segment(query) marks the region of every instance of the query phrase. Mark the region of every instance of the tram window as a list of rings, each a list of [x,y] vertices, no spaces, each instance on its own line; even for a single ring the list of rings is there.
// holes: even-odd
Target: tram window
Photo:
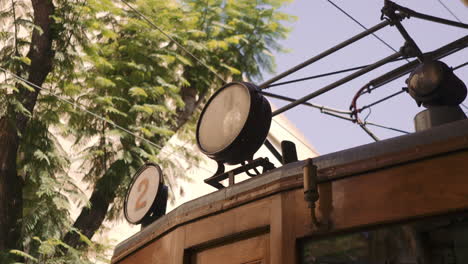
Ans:
[[[464,264],[468,263],[468,215],[449,217],[419,221],[415,223],[387,227],[331,237],[324,239],[310,238],[302,239],[299,243],[300,264],[307,264]]]

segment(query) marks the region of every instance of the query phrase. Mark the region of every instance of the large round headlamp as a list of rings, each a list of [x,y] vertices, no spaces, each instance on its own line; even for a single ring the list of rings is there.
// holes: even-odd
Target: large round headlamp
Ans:
[[[261,146],[266,138],[270,127],[272,116],[271,108],[268,102],[263,96],[258,93],[258,87],[250,83],[242,82],[232,82],[224,86],[220,89],[210,98],[202,112],[197,127],[196,137],[198,145],[201,151],[209,157],[219,162],[230,164],[236,164],[246,160],[252,159],[253,155]]]

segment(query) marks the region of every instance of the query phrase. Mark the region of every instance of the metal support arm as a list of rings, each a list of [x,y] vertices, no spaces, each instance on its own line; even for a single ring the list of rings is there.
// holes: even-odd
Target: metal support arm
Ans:
[[[331,90],[358,77],[379,67],[387,63],[396,59],[402,55],[402,52],[397,52],[360,70],[337,81],[314,92],[301,98],[294,102],[280,108],[273,112],[273,116],[277,115],[309,100]]]
[[[447,25],[463,28],[468,29],[468,24],[466,24],[454,21],[441,18],[420,13],[405,7],[399,5],[391,1],[387,0],[385,2],[385,7],[388,7],[393,9],[399,11],[402,16],[407,17],[413,17],[429,21]]]
[[[377,25],[341,43],[313,57],[307,60],[284,72],[266,81],[259,86],[260,89],[264,89],[273,83],[301,69],[329,55],[367,36],[385,27],[392,22],[387,21],[383,21]]]

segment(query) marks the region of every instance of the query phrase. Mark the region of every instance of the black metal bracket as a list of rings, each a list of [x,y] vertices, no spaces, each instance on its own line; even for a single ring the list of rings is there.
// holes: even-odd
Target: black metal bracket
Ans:
[[[459,22],[454,21],[433,16],[417,12],[408,8],[399,5],[389,0],[385,0],[384,8],[382,10],[382,19],[384,15],[384,14],[389,12],[390,13],[394,12],[399,11],[397,15],[398,15],[402,18],[408,18],[413,17],[433,22],[452,26],[468,29],[468,24],[466,24]]]
[[[275,157],[281,164],[284,164],[282,155],[278,152],[271,142],[267,139],[266,139],[264,143],[264,144],[267,148]]]
[[[303,168],[303,178],[304,198],[310,210],[311,217],[312,227],[317,227],[322,226],[320,222],[317,218],[315,211],[316,203],[319,199],[318,185],[317,178],[317,166],[313,164],[312,159],[307,159]]]
[[[259,174],[255,174],[249,173],[249,170],[254,169],[256,170],[257,167],[262,167],[263,169],[262,173],[264,173],[275,168],[275,166],[266,158],[258,158],[253,160],[246,164],[229,171],[224,172],[224,166],[222,163],[218,163],[218,169],[216,173],[211,177],[204,180],[204,182],[218,189],[222,189],[226,187],[220,182],[226,179],[229,179],[229,186],[235,184],[235,175],[245,172],[248,176],[253,177]],[[220,164],[223,167],[220,170]]]
[[[411,37],[402,24],[401,21],[405,18],[409,17],[409,13],[396,13],[399,11],[404,7],[402,7],[389,0],[385,0],[384,8],[383,6],[382,10],[382,14],[381,19],[386,19],[390,21],[392,26],[394,25],[398,30],[405,40],[406,42],[404,46],[404,49],[402,53],[408,57],[417,57],[420,62],[423,62],[424,58],[422,52],[416,43]],[[411,9],[403,8],[405,9],[409,10]]]

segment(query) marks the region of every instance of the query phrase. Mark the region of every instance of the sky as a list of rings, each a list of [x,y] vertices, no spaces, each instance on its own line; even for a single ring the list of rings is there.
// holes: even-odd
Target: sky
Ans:
[[[288,38],[279,43],[291,51],[288,53],[275,53],[276,75],[363,31],[363,29],[326,0],[297,0],[283,8],[284,12],[297,16],[298,20],[290,25],[293,29]],[[375,141],[368,135],[356,124],[320,113],[317,109],[304,106],[298,106],[284,113],[287,118],[299,129],[321,155],[373,142]],[[373,63],[394,53],[393,51],[371,35],[281,80],[285,81]],[[417,106],[415,102],[408,94],[404,93],[373,107],[367,121],[407,131],[414,132],[413,117],[425,108]],[[440,24],[411,17],[402,22],[405,27],[423,52],[429,52],[466,35],[468,30]],[[407,62],[403,61],[390,63],[309,101],[309,102],[336,108],[347,110],[356,91],[371,80]],[[384,0],[366,0],[354,1],[333,0],[334,3],[343,9],[368,28],[380,23],[381,10]],[[271,88],[265,91],[295,98],[300,98],[333,82],[351,73],[352,72]],[[418,12],[453,20],[455,19],[438,0],[421,0],[417,1],[394,1]],[[369,94],[362,96],[358,101],[360,106],[373,102],[398,91],[405,86],[406,76],[383,86]],[[375,33],[397,50],[404,44],[404,40],[395,27],[389,26]],[[468,24],[468,9],[460,0],[440,0],[463,22]],[[442,59],[451,68],[468,61],[468,48]],[[370,130],[381,140],[403,135],[402,133],[380,128],[369,126]],[[468,85],[468,66],[455,71],[454,73]],[[281,107],[288,102],[268,98],[277,107]],[[275,75],[264,74],[264,81]],[[362,119],[369,113],[365,111],[361,115]],[[463,103],[468,106],[468,99]]]

